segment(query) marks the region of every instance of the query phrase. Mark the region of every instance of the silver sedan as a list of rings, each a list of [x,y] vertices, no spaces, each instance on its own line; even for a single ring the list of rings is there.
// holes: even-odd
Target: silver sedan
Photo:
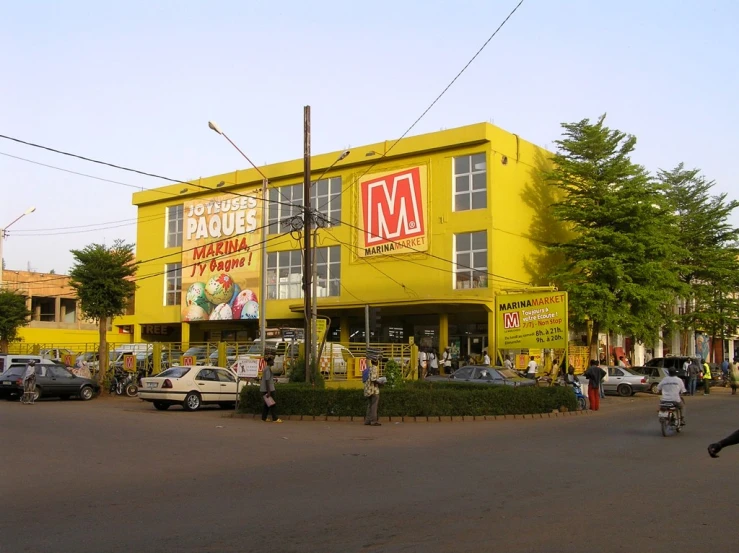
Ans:
[[[536,385],[536,381],[529,379],[520,377],[515,371],[501,367],[479,366],[465,366],[460,368],[449,377],[439,376],[432,376],[425,379],[425,381],[450,382],[465,382],[469,383],[508,386],[532,386]]]
[[[607,367],[608,375],[608,380],[603,382],[603,391],[606,393],[616,393],[621,396],[627,397],[633,395],[637,392],[645,392],[649,391],[651,383],[649,377],[626,368],[622,367]]]

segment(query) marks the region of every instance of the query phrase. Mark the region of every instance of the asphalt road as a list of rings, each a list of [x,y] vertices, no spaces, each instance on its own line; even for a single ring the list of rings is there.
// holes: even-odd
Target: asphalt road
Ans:
[[[30,406],[0,401],[0,440],[2,471],[0,490],[0,552],[110,553],[123,552],[416,552],[497,551],[536,552],[735,551],[735,521],[739,499],[736,484],[739,448],[725,450],[717,460],[708,458],[706,445],[739,427],[739,398],[719,389],[708,397],[688,398],[686,432],[668,439],[661,437],[656,415],[656,397],[606,398],[598,414],[552,419],[461,423],[389,424],[370,428],[357,423],[287,422],[281,425],[225,417],[219,409],[190,413],[174,409],[161,413],[135,399],[101,398],[88,402],[47,400]]]

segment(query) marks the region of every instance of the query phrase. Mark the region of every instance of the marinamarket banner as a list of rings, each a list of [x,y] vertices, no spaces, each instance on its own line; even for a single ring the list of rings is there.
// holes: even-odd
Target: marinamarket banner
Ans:
[[[261,191],[257,194],[238,196],[229,194],[191,201],[184,204],[183,223],[182,290],[182,321],[259,319],[260,299],[258,298],[261,257],[259,252],[261,233]]]
[[[568,297],[566,292],[557,291],[526,294],[518,294],[496,295],[495,303],[496,315],[496,346],[498,350],[519,349],[560,349],[568,347]]]
[[[358,232],[357,252],[359,257],[370,257],[388,254],[402,254],[428,250],[427,173],[427,166],[416,166],[404,169],[370,174],[361,179],[359,188],[360,222],[363,230]]]

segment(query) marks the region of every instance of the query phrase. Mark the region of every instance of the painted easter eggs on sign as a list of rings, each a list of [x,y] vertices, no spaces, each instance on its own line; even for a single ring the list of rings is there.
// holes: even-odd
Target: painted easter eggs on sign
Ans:
[[[200,282],[196,282],[189,287],[186,296],[186,306],[197,305],[204,309],[208,314],[212,309],[212,305],[206,295],[205,288],[205,284]]]
[[[233,310],[233,307],[237,298],[241,291],[241,289],[238,283],[234,282],[233,287],[233,295],[231,299],[228,303],[232,308]]]
[[[259,304],[254,301],[248,301],[244,306],[241,315],[241,319],[257,319],[259,316]]]
[[[251,301],[256,302],[256,296],[251,290],[247,289],[240,292],[234,301],[233,306],[233,315],[234,319],[238,319],[245,318],[242,314],[244,307],[247,303]]]
[[[197,304],[192,304],[185,307],[182,312],[182,317],[183,321],[189,322],[196,321],[208,320],[209,316],[207,311]]]
[[[220,275],[211,277],[205,286],[205,293],[209,301],[215,304],[228,303],[233,296],[234,288],[234,282],[230,275],[222,272]]]
[[[210,316],[210,320],[232,320],[232,310],[229,304],[225,303],[221,303],[215,307],[213,311]]]

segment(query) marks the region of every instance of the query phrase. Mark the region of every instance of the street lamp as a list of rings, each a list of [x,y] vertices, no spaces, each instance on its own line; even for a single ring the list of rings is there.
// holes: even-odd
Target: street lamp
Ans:
[[[260,276],[260,306],[259,310],[260,330],[260,339],[262,350],[262,356],[265,357],[266,353],[266,316],[267,294],[267,280],[266,276],[267,268],[267,230],[269,213],[268,208],[268,189],[269,183],[268,179],[264,174],[249,158],[220,128],[215,122],[209,120],[208,125],[210,129],[222,136],[232,145],[263,178],[262,188],[263,194],[262,228],[261,232],[262,248]],[[224,183],[223,181],[216,186],[221,187]]]
[[[26,215],[33,213],[37,209],[34,207],[30,207],[22,214],[15,219],[10,223],[4,227],[0,227],[0,290],[2,289],[3,283],[3,269],[2,265],[3,255],[3,242],[6,235],[6,230]]]

